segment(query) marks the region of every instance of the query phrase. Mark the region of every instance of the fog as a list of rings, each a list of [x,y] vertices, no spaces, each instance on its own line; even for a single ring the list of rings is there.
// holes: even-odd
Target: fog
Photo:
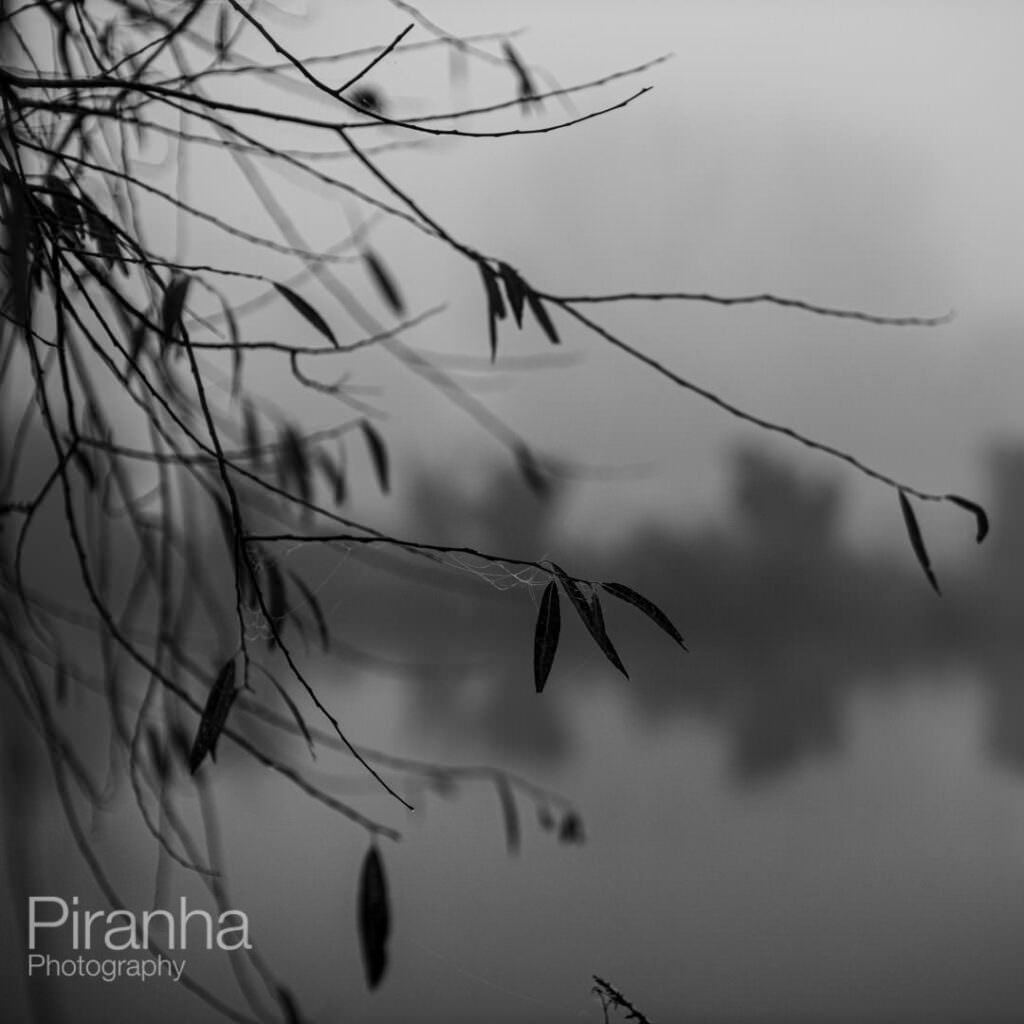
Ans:
[[[942,597],[931,590],[912,549],[895,493],[840,462],[739,422],[564,322],[558,351],[536,330],[502,331],[498,360],[490,366],[479,279],[412,232],[385,223],[373,238],[414,311],[447,300],[446,312],[405,336],[556,466],[548,495],[532,493],[506,449],[456,406],[376,348],[337,364],[380,420],[391,458],[391,492],[380,494],[366,450],[350,445],[348,514],[405,539],[557,563],[586,579],[622,582],[652,598],[683,632],[687,653],[629,605],[604,596],[604,620],[631,678],[616,673],[564,601],[563,636],[545,693],[533,692],[533,637],[539,594],[508,566],[446,556],[439,564],[352,545],[279,545],[273,555],[315,591],[333,635],[330,655],[292,635],[315,687],[357,742],[423,761],[509,770],[569,800],[582,816],[584,843],[561,843],[520,795],[521,850],[510,855],[500,799],[486,777],[444,794],[394,775],[416,813],[408,814],[338,752],[269,730],[239,704],[238,728],[404,834],[384,847],[395,925],[385,983],[371,994],[363,981],[355,923],[363,835],[227,744],[207,779],[218,809],[232,905],[246,910],[260,951],[314,1021],[602,1021],[590,976],[607,977],[654,1021],[896,1023],[1019,1020],[1024,990],[1016,955],[1024,925],[1024,701],[1018,692],[1024,560],[1024,443],[1019,408],[1024,143],[1013,129],[1024,82],[1016,49],[1024,16],[1014,4],[448,3],[423,8],[451,33],[518,29],[517,50],[566,85],[672,52],[670,62],[572,101],[576,112],[655,86],[630,106],[555,134],[439,143],[387,157],[395,178],[456,236],[519,267],[538,286],[559,294],[681,290],[737,295],[765,292],[888,316],[956,316],[936,329],[881,327],[765,305],[637,304],[597,307],[596,319],[681,375],[754,414],[793,428],[924,490],[962,494],[986,504],[992,536],[978,547],[972,516],[948,504],[918,506]],[[35,737],[8,728],[4,825],[10,899],[0,934],[5,1019],[29,1021],[28,983],[46,1021],[223,1019],[169,982],[28,981],[20,919],[28,893],[78,894],[90,908],[104,903],[72,842]],[[82,813],[106,869],[135,908],[208,897],[196,877],[162,864],[124,785],[107,808]],[[399,114],[416,115],[509,94],[508,68],[475,68],[461,85],[442,61],[382,66],[373,81]],[[389,5],[361,3],[270,10],[270,24],[301,53],[390,39],[408,19]],[[284,173],[276,196],[314,247],[333,244],[363,212]],[[25,553],[29,583],[72,603],[84,599],[61,535],[60,509],[47,508]],[[312,431],[338,423],[338,402],[301,394],[273,358],[249,360],[246,382]],[[192,196],[254,230],[273,231],[216,151],[197,160]],[[59,709],[98,766],[107,758],[103,704],[84,688]],[[239,317],[246,337],[296,337],[308,327],[281,303]],[[242,1005],[223,955],[189,952],[188,974]],[[235,258],[234,245],[195,225],[190,250],[212,263]],[[211,579],[226,569],[217,523],[201,538]],[[199,615],[189,641],[204,653],[223,635],[223,624]],[[305,291],[340,334],[354,328],[313,283]],[[95,663],[95,637],[77,630],[67,638],[81,664]],[[173,180],[155,139],[151,180]],[[200,820],[200,800],[181,783],[183,814]],[[41,472],[43,439],[34,439],[25,480]],[[267,685],[256,696],[285,713]],[[542,116],[572,116],[551,101]],[[325,105],[299,90],[292,102]]]

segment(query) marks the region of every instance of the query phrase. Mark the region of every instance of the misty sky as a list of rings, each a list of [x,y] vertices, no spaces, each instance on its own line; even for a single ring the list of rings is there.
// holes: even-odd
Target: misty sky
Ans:
[[[1017,431],[1016,384],[1022,371],[1015,329],[1021,318],[1018,259],[1024,237],[1019,179],[1024,166],[1024,142],[1012,128],[1023,81],[1013,44],[1024,16],[1013,4],[646,3],[438,4],[430,13],[451,30],[529,26],[516,44],[526,57],[569,84],[672,51],[674,59],[634,80],[655,89],[629,109],[551,137],[461,143],[440,157],[415,155],[392,165],[428,206],[469,239],[505,256],[557,291],[688,289],[729,294],[764,291],[890,314],[932,315],[956,308],[956,323],[934,331],[898,330],[824,321],[770,308],[633,307],[607,313],[607,322],[685,374],[760,414],[791,424],[928,488],[968,490],[978,482],[975,459],[985,438]],[[749,434],[697,399],[689,399],[566,329],[587,356],[586,366],[523,382],[494,401],[536,436],[550,423],[556,450],[628,464],[655,459],[663,472],[646,487],[587,487],[579,510],[593,528],[611,530],[620,510],[683,518],[706,513],[721,477],[722,437]],[[425,343],[482,352],[481,311],[465,303],[453,315],[456,330],[423,331]],[[466,442],[463,422],[442,412],[443,422],[407,441],[410,459],[421,460]],[[431,294],[431,267],[403,255],[402,234],[382,234],[383,249],[415,294]],[[891,495],[865,484],[851,495],[858,506],[877,515],[891,513]],[[325,6],[315,19],[317,41],[349,34],[341,13]],[[579,109],[629,95],[632,79],[578,99]],[[417,113],[432,105],[400,79],[395,102]],[[588,394],[586,417],[564,400],[569,393]],[[448,275],[436,290],[449,292],[467,278]],[[444,76],[435,72],[430,86],[444,93]],[[393,12],[386,20],[392,30],[406,22]]]

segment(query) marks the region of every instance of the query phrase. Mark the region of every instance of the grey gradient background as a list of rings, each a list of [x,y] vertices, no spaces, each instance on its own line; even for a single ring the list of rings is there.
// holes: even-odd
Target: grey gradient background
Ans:
[[[925,489],[970,494],[992,502],[993,540],[976,549],[969,519],[946,507],[920,512],[946,596],[937,600],[915,566],[893,494],[815,454],[756,434],[565,326],[570,363],[534,373],[463,374],[495,410],[546,451],[616,471],[567,485],[550,508],[524,494],[503,454],[463,417],[372,352],[345,366],[357,384],[379,386],[397,485],[388,502],[375,500],[365,464],[355,508],[421,540],[464,541],[530,558],[545,557],[647,590],[677,620],[693,651],[686,657],[623,609],[609,610],[609,625],[634,678],[622,681],[570,630],[544,698],[533,695],[529,652],[534,607],[525,595],[468,580],[453,593],[407,586],[338,553],[304,561],[343,639],[406,664],[400,671],[342,659],[315,671],[349,732],[369,744],[439,761],[500,764],[571,796],[585,813],[587,844],[559,847],[524,815],[524,851],[507,858],[494,792],[470,786],[453,802],[426,797],[412,821],[375,795],[364,802],[406,833],[385,855],[395,899],[391,973],[378,994],[364,991],[355,936],[355,885],[363,838],[237,757],[217,778],[235,905],[249,913],[257,939],[314,1021],[601,1021],[589,976],[606,975],[654,1019],[726,1022],[1011,1022],[1024,1013],[1024,703],[1019,696],[1022,553],[1015,516],[1024,511],[1020,415],[1024,141],[1019,129],[1021,8],[1001,3],[487,3],[424,7],[453,33],[530,26],[516,46],[567,84],[672,51],[675,59],[637,79],[656,88],[632,107],[557,135],[453,144],[389,159],[393,173],[459,236],[510,261],[552,292],[698,289],[728,294],[765,291],[894,315],[957,312],[954,323],[933,331],[877,328],[765,307],[628,306],[601,315],[641,348],[750,411],[788,424]],[[446,295],[450,312],[409,339],[431,353],[484,356],[486,344],[476,276],[389,224],[374,237],[416,309]],[[169,984],[49,983],[57,1021],[216,1019]],[[385,4],[345,3],[275,15],[271,22],[299,52],[317,53],[381,40],[406,22]],[[36,832],[35,885],[100,903],[50,801],[23,812]],[[95,822],[95,835],[120,885],[147,905],[155,857],[126,800]],[[445,65],[416,62],[377,78],[398,112],[421,113],[452,104]],[[314,244],[328,245],[347,230],[344,205],[283,176],[279,196]],[[269,231],[215,153],[196,162],[191,188],[222,213]],[[8,911],[1,926],[3,992],[14,1021],[24,1012],[23,942]],[[784,508],[818,483],[836,486],[836,514],[817,541]],[[279,308],[245,322],[251,337],[296,332],[295,318]],[[234,997],[222,963],[190,954],[188,971]],[[272,364],[253,363],[249,383],[286,403],[289,394]],[[507,75],[473,71],[465,96],[508,95]],[[211,260],[231,258],[233,248],[195,228],[190,244]],[[354,795],[370,790],[342,761],[325,756],[313,771],[344,773]],[[311,428],[332,422],[338,407],[309,401],[301,413]],[[779,497],[743,508],[743,493],[760,479]],[[544,354],[542,339],[529,333],[502,351]],[[199,896],[194,884],[175,874],[171,894]],[[626,81],[599,95],[613,100],[632,90]]]

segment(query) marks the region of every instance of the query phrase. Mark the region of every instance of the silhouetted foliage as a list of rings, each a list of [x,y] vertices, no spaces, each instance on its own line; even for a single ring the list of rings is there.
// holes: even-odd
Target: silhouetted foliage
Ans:
[[[403,337],[443,308],[416,309],[382,245],[370,243],[380,221],[428,239],[440,254],[478,272],[486,302],[476,348],[493,361],[504,355],[501,324],[534,322],[547,344],[569,346],[581,332],[625,354],[658,378],[750,424],[837,459],[898,494],[914,554],[938,590],[911,501],[947,501],[975,515],[980,540],[988,526],[979,505],[958,496],[920,490],[865,465],[854,456],[743,411],[612,332],[584,308],[633,301],[763,303],[885,326],[935,326],[946,318],[889,318],[771,295],[719,296],[688,292],[563,295],[446,227],[388,171],[388,152],[435,140],[510,137],[556,131],[629,105],[645,88],[560,120],[543,101],[571,93],[615,87],[659,61],[567,88],[542,89],[527,57],[502,35],[458,39],[403,1],[391,5],[411,22],[378,47],[315,58],[294,55],[255,5],[235,0],[154,7],[129,0],[85,0],[2,7],[0,181],[5,289],[0,326],[0,384],[4,394],[0,465],[0,624],[6,711],[41,737],[73,837],[111,907],[124,905],[81,824],[82,806],[99,805],[101,754],[69,704],[69,690],[96,695],[141,818],[164,856],[200,875],[222,908],[224,865],[210,827],[191,829],[176,811],[182,797],[215,781],[213,758],[221,739],[365,832],[370,845],[360,873],[357,926],[369,988],[384,980],[393,918],[379,845],[399,832],[323,786],[304,770],[319,747],[344,752],[404,808],[406,784],[445,793],[469,778],[496,785],[510,854],[522,845],[518,800],[535,806],[539,828],[569,845],[583,842],[583,820],[572,803],[506,771],[419,763],[360,746],[311,682],[300,646],[314,635],[324,652],[348,641],[308,574],[282,570],[282,555],[309,546],[370,561],[382,555],[406,574],[424,570],[439,589],[455,574],[511,592],[495,617],[517,601],[534,609],[534,691],[545,689],[560,637],[559,593],[565,596],[594,648],[625,677],[628,673],[606,625],[600,591],[630,605],[682,647],[682,635],[660,606],[631,586],[577,576],[544,557],[516,558],[462,542],[403,537],[347,512],[355,482],[348,469],[349,435],[357,434],[381,493],[395,484],[383,416],[344,376],[331,383],[313,370],[373,347],[428,384],[500,445],[532,501],[553,501],[564,466],[518,433]],[[509,95],[490,105],[411,117],[369,77],[374,67],[421,49],[504,69]],[[741,503],[748,524],[768,543],[820,552],[830,547],[835,498],[828,489],[804,491],[764,466],[746,478]],[[325,251],[309,242],[267,179],[271,168],[287,168],[360,210],[347,235]],[[220,210],[196,155],[209,148],[227,162],[280,237],[265,237]],[[256,360],[302,401],[330,398],[345,411],[331,426],[315,432],[251,383]],[[287,340],[253,338],[248,314],[276,302],[293,317]],[[154,183],[143,167],[152,139],[164,139],[177,167],[173,188]],[[251,954],[286,1020],[301,1020],[299,1001]],[[188,245],[187,227],[202,226],[231,252]],[[183,983],[234,1019],[250,1019],[187,977]],[[279,140],[286,132],[303,133],[317,148],[290,149]],[[367,285],[388,319],[377,318],[358,295]],[[329,106],[290,102],[297,85]],[[487,119],[484,131],[464,128],[470,116]],[[266,1009],[246,991],[254,1015]]]

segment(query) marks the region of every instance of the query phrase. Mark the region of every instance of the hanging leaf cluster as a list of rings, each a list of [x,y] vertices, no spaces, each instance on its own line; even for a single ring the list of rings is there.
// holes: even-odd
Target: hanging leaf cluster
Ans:
[[[606,659],[628,679],[628,673],[607,632],[603,611],[597,587],[574,579],[556,564],[550,562],[552,574],[542,596],[535,627],[534,648],[534,677],[536,693],[542,692],[548,679],[558,646],[561,630],[561,618],[559,588],[569,600],[575,612]],[[640,611],[664,631],[683,649],[687,649],[680,633],[663,611],[647,598],[623,584],[613,583],[599,583],[600,588],[610,595]]]
[[[570,808],[557,814],[547,803],[536,803],[537,823],[544,832],[554,834],[562,844],[582,844],[584,840],[584,832],[582,820],[578,812]],[[503,774],[495,774],[494,782],[501,810],[507,851],[511,857],[519,853],[522,841],[522,829],[514,792],[509,780]]]
[[[46,193],[50,203],[48,208],[45,203],[35,203],[35,207],[57,235],[74,247],[77,255],[85,259],[98,254],[109,270],[117,266],[126,277],[129,271],[121,249],[119,229],[101,210],[86,191],[72,189],[68,182],[53,174],[48,174],[41,189]],[[12,181],[13,177],[5,173],[5,181]]]
[[[518,328],[522,328],[525,310],[527,306],[551,344],[560,344],[560,338],[542,299],[510,265],[499,261],[497,273],[486,260],[479,260],[478,265],[484,286],[487,303],[490,353],[492,361],[496,360],[498,343],[498,323],[508,317],[509,308]],[[508,298],[507,306],[504,295]]]

